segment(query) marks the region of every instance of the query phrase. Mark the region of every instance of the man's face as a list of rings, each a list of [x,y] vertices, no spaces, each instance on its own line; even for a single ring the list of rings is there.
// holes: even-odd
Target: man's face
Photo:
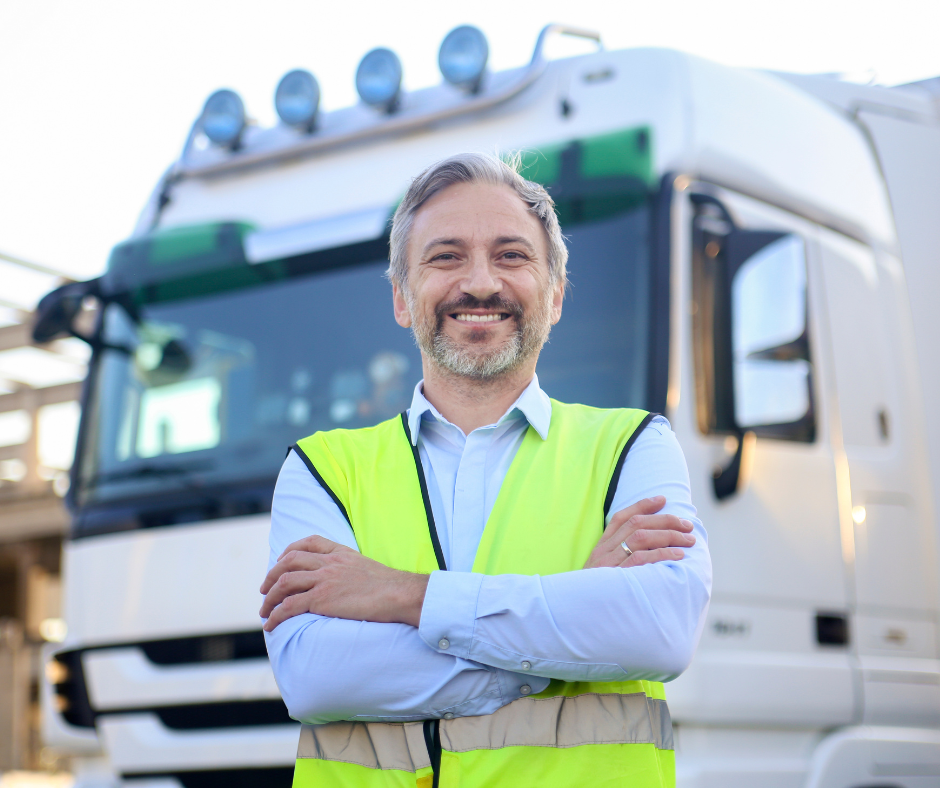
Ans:
[[[405,291],[396,284],[393,289],[396,322],[405,327],[412,327],[419,346],[426,358],[437,366],[458,375],[485,381],[530,365],[533,371],[541,348],[561,314],[563,282],[551,283],[547,255],[547,240],[541,223],[509,186],[465,182],[447,188],[426,202],[415,216],[407,251],[409,270]]]

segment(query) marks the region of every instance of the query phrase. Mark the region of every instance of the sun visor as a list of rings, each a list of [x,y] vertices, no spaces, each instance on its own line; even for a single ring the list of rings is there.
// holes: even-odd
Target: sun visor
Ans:
[[[284,227],[259,230],[247,234],[244,239],[244,248],[247,261],[252,264],[257,264],[307,253],[375,240],[387,233],[390,217],[389,207],[383,206],[352,213],[315,220]]]
[[[245,265],[244,238],[253,228],[250,224],[231,222],[220,222],[160,229],[150,234],[129,240],[117,245],[112,251],[106,272],[101,279],[103,294],[111,294],[132,291],[140,287],[162,282]]]

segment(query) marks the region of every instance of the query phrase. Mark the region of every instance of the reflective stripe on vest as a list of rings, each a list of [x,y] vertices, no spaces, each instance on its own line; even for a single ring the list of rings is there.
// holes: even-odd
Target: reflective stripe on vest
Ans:
[[[640,693],[629,695],[592,693],[573,697],[525,698],[511,703],[488,715],[442,720],[440,733],[443,749],[456,753],[521,746],[566,748],[590,744],[651,744],[662,750],[673,750],[673,734],[670,716],[665,701],[650,698]],[[338,761],[373,769],[391,769],[414,772],[431,765],[421,723],[336,722],[322,725],[303,725],[296,757]]]
[[[296,788],[320,786],[416,786],[432,788],[431,763],[439,756],[438,785],[471,788],[495,785],[563,787],[583,785],[587,773],[592,785],[665,788],[674,784],[672,729],[662,684],[648,681],[566,683],[554,679],[543,693],[515,700],[490,715],[442,720],[437,731],[441,746],[428,748],[427,726],[422,723],[339,722],[303,727],[294,780]],[[544,441],[530,426],[507,473],[480,540],[472,571],[487,574],[550,574],[581,569],[601,535],[626,453],[651,416],[643,411],[598,409],[553,402],[549,433]],[[403,417],[364,430],[340,430],[314,434],[293,447],[348,518],[362,553],[393,568],[426,574],[443,566],[420,464]]]
[[[415,772],[431,766],[421,722],[400,724],[386,723],[337,722],[317,726],[303,725],[296,757],[334,761],[359,765],[370,769],[395,770]]]

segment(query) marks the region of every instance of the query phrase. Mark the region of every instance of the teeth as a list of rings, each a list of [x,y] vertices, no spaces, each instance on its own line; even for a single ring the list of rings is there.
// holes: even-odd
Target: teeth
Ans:
[[[454,317],[458,320],[472,322],[490,322],[499,321],[505,318],[505,315],[499,313],[495,314],[480,315],[472,314],[459,313]]]

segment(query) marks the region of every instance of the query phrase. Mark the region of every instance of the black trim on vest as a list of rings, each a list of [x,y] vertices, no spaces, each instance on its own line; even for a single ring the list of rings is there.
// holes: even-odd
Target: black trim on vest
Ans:
[[[432,781],[432,788],[438,788],[440,775],[440,767],[442,748],[440,738],[440,719],[424,720],[423,727],[425,742],[431,764],[433,776]]]
[[[351,520],[345,507],[338,497],[326,483],[306,454],[301,450],[296,443],[288,448],[288,454],[292,450],[299,456],[313,476],[321,486],[329,495],[336,504],[352,529]]]
[[[621,472],[628,453],[630,449],[641,433],[652,420],[655,417],[661,415],[657,413],[648,413],[634,431],[623,448],[619,456],[609,483],[608,489],[604,504],[604,515],[605,523],[617,489]]]
[[[413,442],[406,412],[402,412],[400,416],[405,435],[412,453],[418,477],[432,545],[438,565],[441,570],[447,569],[437,532],[434,518],[430,502],[426,480],[417,446]],[[423,730],[425,742],[432,768],[432,788],[438,788],[439,784],[442,747],[440,739],[440,719],[430,719],[423,722]]]
[[[400,417],[405,434],[414,459],[427,519],[429,532],[439,569],[443,570],[447,569],[443,555],[430,502],[426,480],[417,446],[413,442],[406,412],[402,412]]]

